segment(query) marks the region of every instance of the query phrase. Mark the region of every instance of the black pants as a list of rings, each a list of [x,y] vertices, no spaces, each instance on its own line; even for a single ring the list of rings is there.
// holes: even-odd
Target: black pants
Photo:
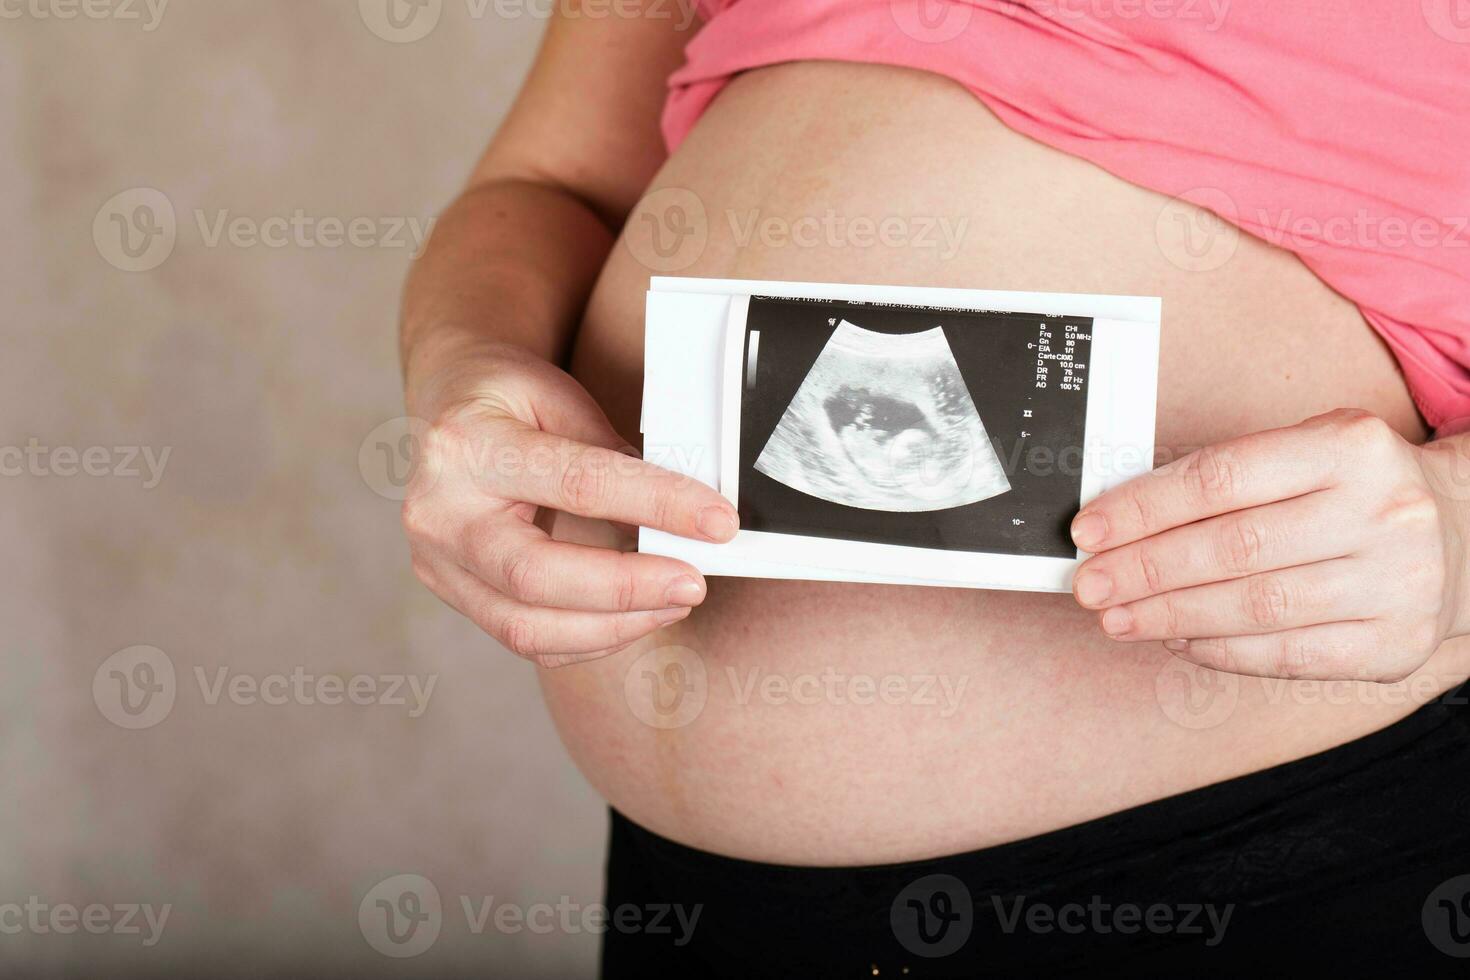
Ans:
[[[1468,684],[1382,731],[1320,754],[1015,843],[921,862],[856,868],[804,868],[746,862],[695,850],[653,834],[613,811],[606,901],[613,916],[624,906],[623,928],[611,916],[603,947],[603,977],[782,978],[1142,976],[1470,977],[1470,691]]]

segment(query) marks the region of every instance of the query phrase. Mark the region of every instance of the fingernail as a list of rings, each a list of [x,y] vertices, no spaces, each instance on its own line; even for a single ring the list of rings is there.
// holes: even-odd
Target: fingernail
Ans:
[[[618,450],[621,454],[640,460],[643,458],[641,451],[633,445],[629,444]]]
[[[1133,618],[1126,608],[1119,607],[1107,610],[1103,615],[1101,622],[1104,631],[1110,635],[1117,636],[1130,632],[1133,626]]]
[[[732,538],[738,530],[738,517],[728,508],[713,506],[702,509],[697,518],[697,527],[704,536],[716,542],[725,542]]]
[[[680,607],[656,611],[654,615],[657,622],[661,625],[668,625],[686,618],[693,611],[688,607]]]
[[[689,606],[697,605],[702,599],[704,595],[704,588],[699,581],[688,575],[675,578],[670,582],[665,595],[665,604],[670,607]]]
[[[1163,646],[1172,652],[1184,652],[1188,647],[1188,641],[1180,639],[1170,639],[1163,642]]]
[[[1111,577],[1104,572],[1096,570],[1086,570],[1078,574],[1074,583],[1075,595],[1080,603],[1092,606],[1101,605],[1113,592],[1113,583]]]
[[[1083,550],[1094,551],[1102,542],[1107,532],[1107,523],[1103,517],[1094,513],[1086,513],[1078,516],[1071,525],[1071,533],[1074,543]]]

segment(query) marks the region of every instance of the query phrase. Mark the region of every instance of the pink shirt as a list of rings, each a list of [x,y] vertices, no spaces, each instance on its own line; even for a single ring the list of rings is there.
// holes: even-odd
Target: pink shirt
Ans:
[[[795,60],[835,60],[889,64],[936,72],[964,84],[1010,128],[1091,162],[1132,183],[1199,204],[1262,239],[1293,251],[1326,283],[1352,301],[1392,348],[1426,421],[1449,432],[1470,425],[1470,34],[1464,0],[935,0],[701,0],[707,22],[687,47],[686,63],[672,75],[663,124],[670,150],[677,146],[725,83],[741,70]]]

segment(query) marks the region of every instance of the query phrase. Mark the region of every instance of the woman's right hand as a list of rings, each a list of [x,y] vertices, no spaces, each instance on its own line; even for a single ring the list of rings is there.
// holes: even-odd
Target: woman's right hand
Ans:
[[[547,668],[612,654],[665,625],[684,619],[706,596],[705,580],[695,568],[675,559],[553,540],[537,523],[544,509],[625,525],[649,527],[700,540],[725,543],[737,532],[738,518],[730,503],[707,484],[645,463],[616,431],[590,395],[564,371],[519,349],[496,343],[454,351],[438,368],[411,362],[408,389],[409,412],[429,424],[402,512],[416,574],[429,589],[515,653]]]

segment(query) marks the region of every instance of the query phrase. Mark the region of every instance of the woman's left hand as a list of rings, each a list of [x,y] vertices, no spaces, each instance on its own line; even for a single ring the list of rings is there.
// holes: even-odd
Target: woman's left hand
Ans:
[[[1467,632],[1461,593],[1466,555],[1463,524],[1470,501],[1460,469],[1464,450],[1455,445],[1414,446],[1369,413],[1342,409],[1283,429],[1261,432],[1202,449],[1105,493],[1084,507],[1071,526],[1075,543],[1094,554],[1075,576],[1074,593],[1084,607],[1100,610],[1103,630],[1120,641],[1162,641],[1175,655],[1223,672],[1274,677],[1396,682],[1421,667],[1445,638]]]

